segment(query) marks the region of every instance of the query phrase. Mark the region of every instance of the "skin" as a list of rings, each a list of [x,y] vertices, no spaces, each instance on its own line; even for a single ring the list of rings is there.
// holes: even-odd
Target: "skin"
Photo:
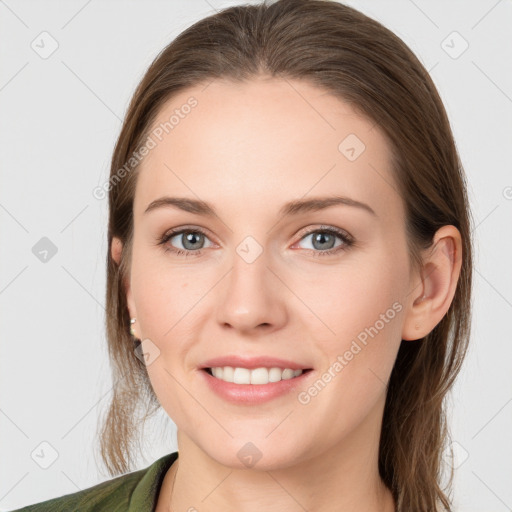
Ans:
[[[136,318],[136,337],[150,340],[161,352],[147,367],[152,386],[165,411],[177,425],[179,460],[166,473],[156,510],[248,511],[395,511],[395,502],[378,474],[378,449],[386,387],[401,341],[418,339],[429,333],[444,316],[452,300],[460,271],[461,241],[457,228],[445,225],[436,233],[432,250],[424,251],[424,269],[413,271],[408,256],[403,202],[395,187],[387,141],[377,126],[354,112],[349,105],[311,84],[261,76],[241,84],[219,79],[181,92],[163,107],[154,125],[164,122],[193,95],[199,103],[142,161],[135,195],[133,260],[126,290],[130,316]],[[208,359],[225,354],[269,355],[293,360],[313,369],[302,391],[309,387],[343,355],[360,332],[372,325],[396,302],[402,308],[307,405],[299,402],[295,391],[260,405],[231,404],[216,396],[204,383],[197,366]],[[200,255],[181,256],[163,250],[157,239],[175,227],[203,228],[207,233]],[[282,217],[277,212],[288,201],[338,194],[369,204],[376,216],[354,206],[336,205],[320,211]],[[218,216],[210,218],[168,207],[143,214],[150,202],[165,195],[205,200],[215,206]],[[314,256],[328,246],[315,245],[310,232],[323,226],[343,228],[356,242],[334,254]],[[337,147],[348,134],[356,134],[367,148],[352,162]],[[235,250],[248,235],[255,239],[264,252],[250,264]],[[253,468],[246,467],[236,454],[250,440],[263,455]],[[113,259],[120,262],[122,243],[115,238],[111,247]],[[183,249],[186,239],[179,234],[165,245]],[[345,245],[337,236],[335,246]]]

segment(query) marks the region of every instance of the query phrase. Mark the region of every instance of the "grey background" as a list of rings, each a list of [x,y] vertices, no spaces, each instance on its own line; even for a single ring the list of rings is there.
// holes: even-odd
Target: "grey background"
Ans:
[[[98,416],[106,406],[111,386],[104,331],[104,313],[107,201],[94,199],[91,191],[108,178],[110,156],[131,94],[153,57],[174,37],[193,22],[237,1],[71,1],[65,2],[0,0],[0,133],[1,155],[0,221],[0,311],[2,327],[0,369],[0,509],[7,510],[83,489],[109,478],[98,469],[94,438]],[[509,320],[512,313],[512,274],[510,270],[512,203],[511,140],[512,128],[512,46],[510,38],[512,7],[510,0],[454,1],[398,0],[381,2],[356,0],[346,2],[382,22],[408,44],[431,73],[446,106],[467,176],[475,224],[474,318],[472,344],[465,366],[451,397],[451,424],[456,456],[455,501],[460,512],[512,510],[512,340]],[[163,412],[145,431],[145,457],[137,461],[140,469],[176,448],[174,425]],[[36,256],[42,237],[47,237],[58,251],[44,263]],[[49,57],[41,53],[50,51],[55,40],[59,47]]]

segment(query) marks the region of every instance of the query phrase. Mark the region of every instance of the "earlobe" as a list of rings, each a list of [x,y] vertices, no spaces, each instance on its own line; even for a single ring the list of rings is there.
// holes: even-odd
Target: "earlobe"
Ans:
[[[443,318],[451,305],[456,289],[462,263],[462,243],[460,233],[454,225],[442,226],[436,233],[431,248],[427,249],[424,256],[424,264],[421,270],[421,283],[415,286],[410,294],[410,300],[402,331],[402,340],[418,340],[428,335]]]
[[[129,278],[123,282],[124,291],[126,295],[126,299],[129,312],[130,318],[136,317],[136,313],[135,306],[133,300]],[[111,251],[111,255],[115,262],[119,265],[121,260],[123,245],[121,241],[118,237],[113,237],[112,242]]]
[[[117,237],[113,237],[112,241],[111,250],[111,255],[114,261],[119,265],[120,263],[122,251],[123,246],[121,240]]]

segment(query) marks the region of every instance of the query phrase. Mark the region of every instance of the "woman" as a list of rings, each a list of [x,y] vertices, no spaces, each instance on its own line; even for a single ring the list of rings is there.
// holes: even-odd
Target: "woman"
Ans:
[[[112,477],[130,470],[141,405],[147,418],[161,406],[178,427],[178,449],[145,469],[123,475],[82,491],[20,510],[291,511],[413,511],[452,510],[443,478],[442,451],[448,440],[444,399],[460,368],[469,338],[472,253],[465,179],[443,104],[428,73],[403,42],[379,23],[340,3],[317,0],[280,0],[273,3],[228,8],[189,27],[156,57],[134,94],[113,154],[110,179],[98,193],[108,190],[110,207],[107,267],[107,329],[114,384],[112,401],[100,435],[102,455]]]

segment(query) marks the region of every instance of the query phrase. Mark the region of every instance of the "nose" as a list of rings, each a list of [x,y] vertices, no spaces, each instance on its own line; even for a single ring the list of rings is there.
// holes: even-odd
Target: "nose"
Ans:
[[[219,289],[217,313],[217,319],[222,329],[230,329],[247,334],[261,332],[270,333],[283,327],[288,319],[288,313],[284,302],[291,299],[287,295],[288,291],[276,274],[278,273],[268,266],[268,259],[264,251],[255,261],[249,262],[238,254],[234,255],[232,269],[225,278]]]

